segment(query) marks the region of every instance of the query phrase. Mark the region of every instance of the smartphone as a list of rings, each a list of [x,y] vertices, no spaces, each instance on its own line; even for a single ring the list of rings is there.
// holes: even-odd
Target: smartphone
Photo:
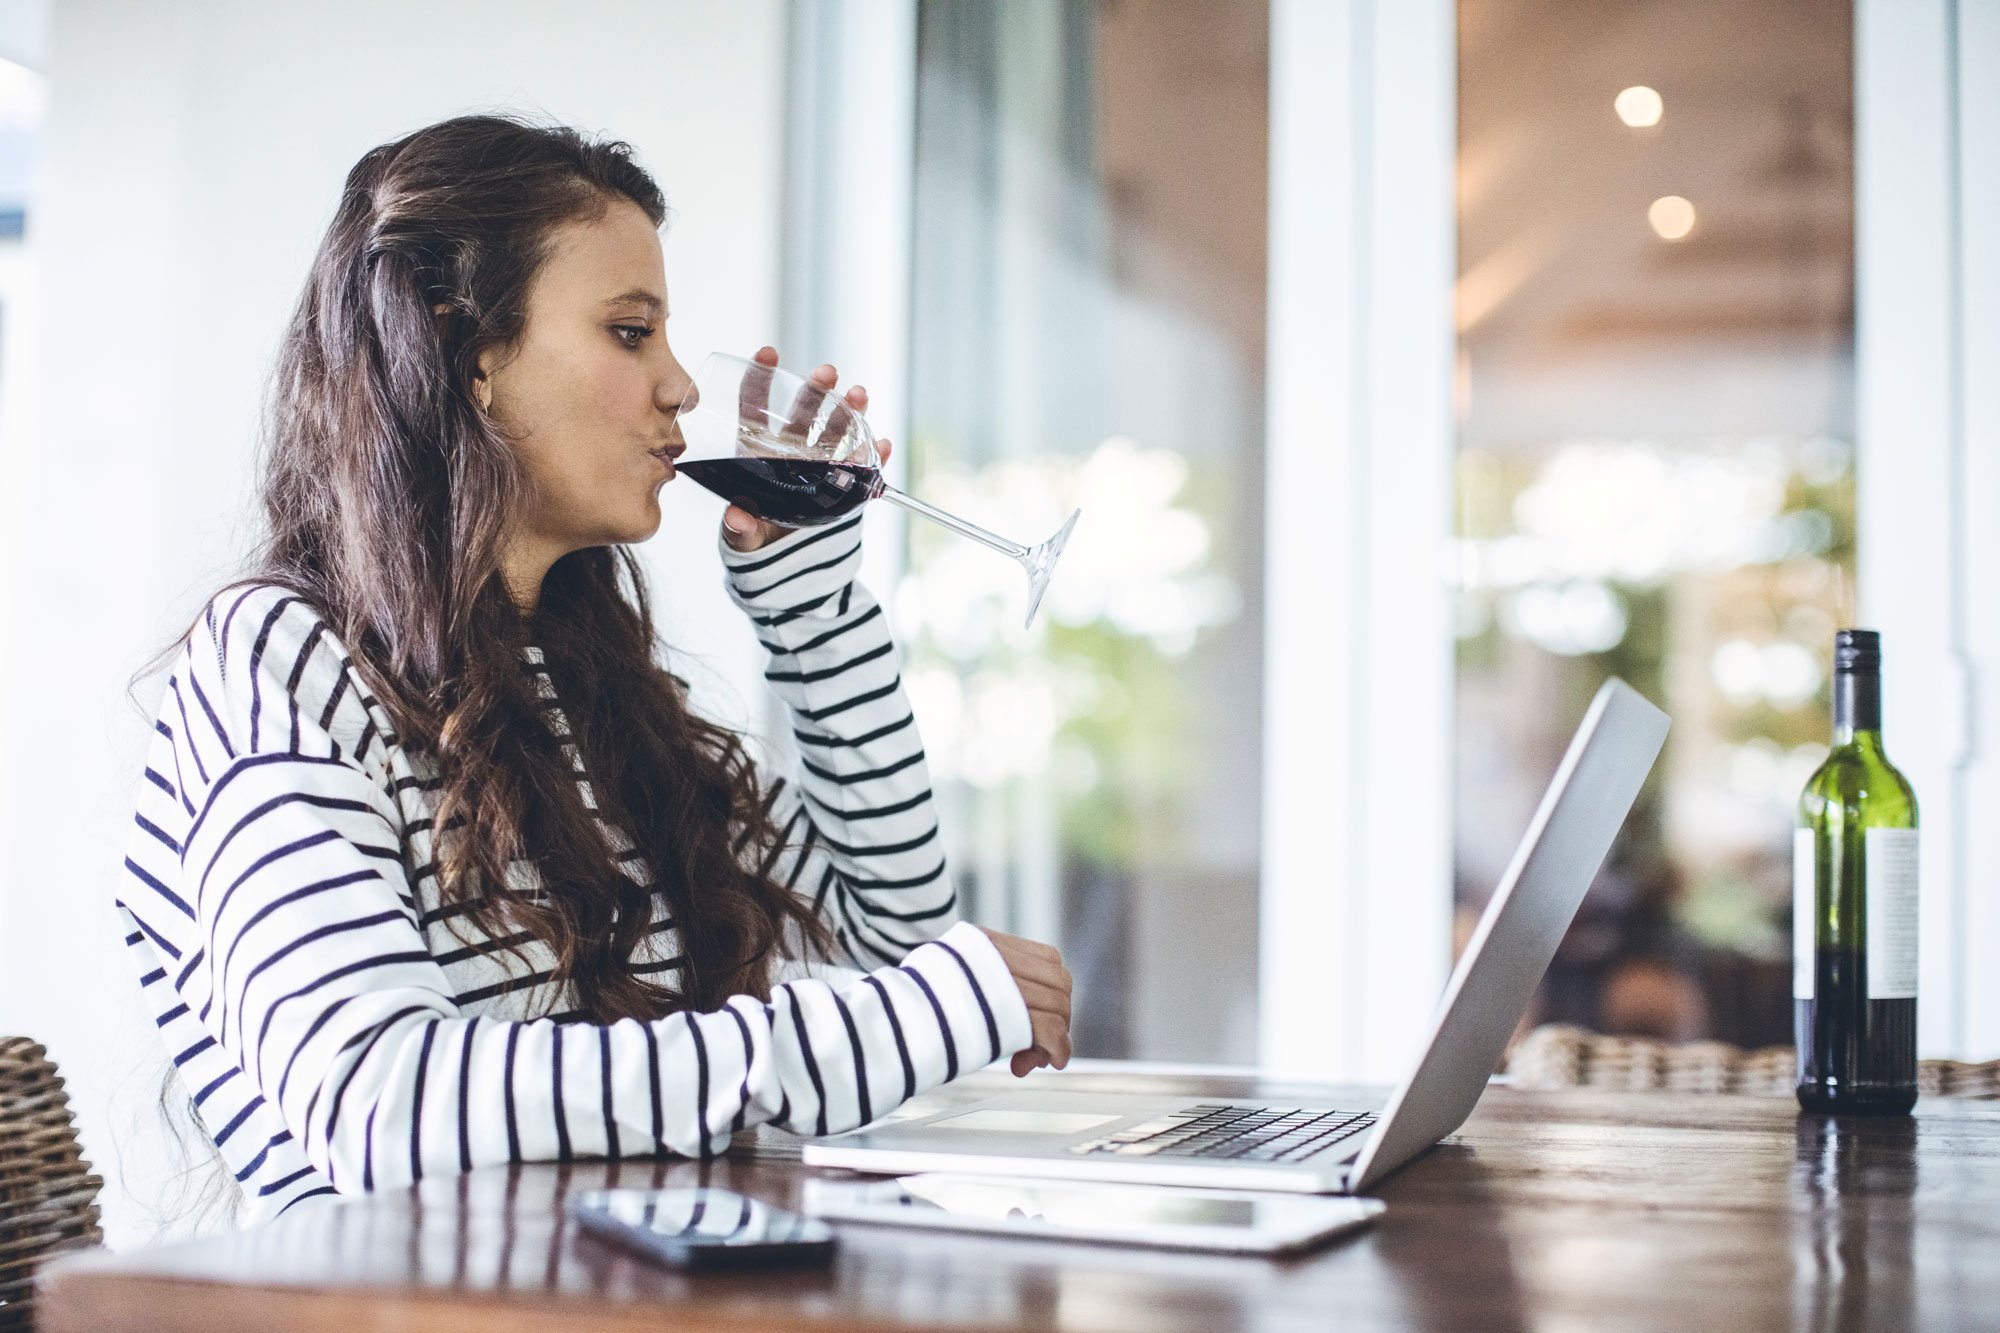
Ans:
[[[581,1228],[595,1237],[662,1265],[682,1269],[819,1266],[831,1262],[835,1245],[835,1234],[826,1225],[726,1190],[711,1188],[685,1189],[610,1189],[586,1191],[569,1199],[568,1211]]]

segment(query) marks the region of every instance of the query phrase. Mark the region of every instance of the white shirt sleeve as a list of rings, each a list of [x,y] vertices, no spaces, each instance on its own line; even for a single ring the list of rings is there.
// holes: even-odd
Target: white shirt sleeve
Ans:
[[[769,873],[810,900],[853,962],[865,967],[897,963],[912,949],[950,929],[959,919],[957,899],[947,871],[925,754],[883,610],[857,580],[860,563],[859,515],[828,527],[799,530],[753,553],[721,545],[731,596],[750,618],[770,658],[764,677],[789,709],[800,762],[791,776],[774,782],[772,813],[786,844]]]
[[[769,1003],[739,995],[716,1012],[610,1024],[500,1021],[463,1015],[423,936],[399,853],[402,819],[379,771],[341,746],[319,722],[358,681],[338,645],[301,602],[279,613],[235,605],[198,627],[167,691],[174,801],[160,803],[144,862],[130,862],[122,900],[169,970],[181,1018],[191,1013],[235,1062],[337,1190],[369,1190],[494,1163],[673,1152],[694,1156],[719,1152],[734,1129],[771,1121],[804,1135],[842,1131],[878,1117],[908,1097],[1030,1044],[1027,1010],[1003,961],[983,932],[961,924],[887,967],[839,983],[805,977],[775,986]]]

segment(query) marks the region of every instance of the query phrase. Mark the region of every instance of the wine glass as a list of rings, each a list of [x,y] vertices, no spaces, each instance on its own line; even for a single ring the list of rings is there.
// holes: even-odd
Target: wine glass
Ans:
[[[1082,511],[1075,511],[1055,534],[1033,548],[1012,542],[890,486],[881,475],[875,435],[865,419],[835,393],[782,368],[724,353],[706,357],[677,412],[687,449],[674,464],[676,471],[765,521],[789,528],[828,524],[881,497],[1015,559],[1028,575],[1029,591],[1024,627],[1032,624],[1055,565]]]

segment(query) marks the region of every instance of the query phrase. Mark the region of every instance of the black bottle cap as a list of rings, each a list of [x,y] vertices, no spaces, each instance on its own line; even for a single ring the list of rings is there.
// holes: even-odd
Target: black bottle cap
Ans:
[[[1840,629],[1835,636],[1834,667],[1838,673],[1879,675],[1881,667],[1880,633],[1876,631],[1861,629]]]

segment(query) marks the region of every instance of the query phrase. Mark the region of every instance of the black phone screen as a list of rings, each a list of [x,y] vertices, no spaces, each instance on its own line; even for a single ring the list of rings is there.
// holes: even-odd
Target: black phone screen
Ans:
[[[684,1189],[616,1189],[587,1191],[571,1199],[568,1211],[586,1231],[656,1261],[678,1267],[745,1266],[826,1262],[831,1256],[835,1237],[827,1225],[726,1190],[710,1188]]]

